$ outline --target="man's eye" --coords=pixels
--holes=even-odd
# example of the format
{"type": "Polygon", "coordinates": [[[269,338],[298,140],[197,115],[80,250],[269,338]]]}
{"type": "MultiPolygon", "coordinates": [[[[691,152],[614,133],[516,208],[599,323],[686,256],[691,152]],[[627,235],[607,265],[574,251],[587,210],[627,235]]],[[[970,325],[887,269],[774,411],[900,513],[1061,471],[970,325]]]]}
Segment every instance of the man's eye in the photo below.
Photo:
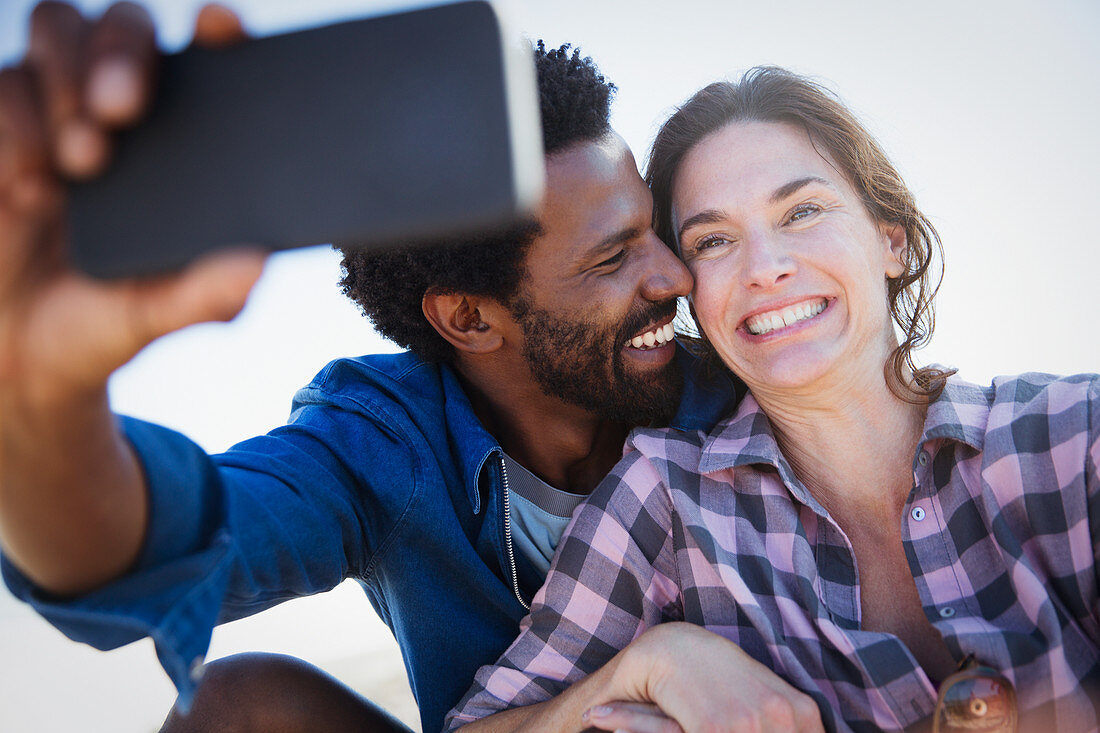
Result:
{"type": "Polygon", "coordinates": [[[822,209],[816,204],[805,203],[795,207],[788,216],[788,222],[797,222],[805,219],[819,212],[822,209]]]}
{"type": "Polygon", "coordinates": [[[617,253],[606,259],[598,263],[597,267],[609,267],[618,264],[625,256],[625,250],[619,250],[617,253]]]}

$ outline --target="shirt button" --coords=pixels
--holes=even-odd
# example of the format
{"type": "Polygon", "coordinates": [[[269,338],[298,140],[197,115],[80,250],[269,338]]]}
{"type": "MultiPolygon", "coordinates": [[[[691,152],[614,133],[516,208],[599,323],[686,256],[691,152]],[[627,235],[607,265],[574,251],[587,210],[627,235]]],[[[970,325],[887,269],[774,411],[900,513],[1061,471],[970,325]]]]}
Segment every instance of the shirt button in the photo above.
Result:
{"type": "Polygon", "coordinates": [[[912,519],[919,522],[925,518],[926,514],[925,510],[921,507],[917,506],[912,509],[911,514],[912,519]]]}
{"type": "Polygon", "coordinates": [[[191,680],[196,683],[200,681],[204,675],[205,671],[204,659],[201,655],[195,657],[190,664],[188,673],[191,680]]]}
{"type": "Polygon", "coordinates": [[[955,609],[952,607],[942,607],[939,612],[940,616],[945,619],[952,618],[955,614],[955,609]]]}
{"type": "Polygon", "coordinates": [[[929,460],[928,452],[924,451],[921,451],[918,456],[918,463],[922,466],[926,466],[929,460]]]}

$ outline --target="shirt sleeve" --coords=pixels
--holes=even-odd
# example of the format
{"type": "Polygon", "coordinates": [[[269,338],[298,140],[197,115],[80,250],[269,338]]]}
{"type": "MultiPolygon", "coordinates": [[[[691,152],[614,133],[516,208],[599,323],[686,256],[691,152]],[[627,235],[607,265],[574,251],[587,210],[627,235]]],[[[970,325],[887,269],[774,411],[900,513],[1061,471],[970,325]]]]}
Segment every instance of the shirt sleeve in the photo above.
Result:
{"type": "MultiPolygon", "coordinates": [[[[1097,586],[1100,586],[1100,377],[1094,377],[1089,384],[1086,407],[1088,416],[1087,421],[1087,431],[1085,469],[1084,479],[1088,504],[1089,524],[1092,536],[1094,574],[1096,573],[1097,586]]],[[[1100,623],[1100,608],[1093,607],[1094,620],[1100,623]]]]}
{"type": "Polygon", "coordinates": [[[521,621],[520,634],[495,665],[483,666],[477,673],[471,690],[447,717],[446,731],[506,709],[546,701],[597,669],[648,628],[677,615],[678,593],[672,545],[672,513],[669,497],[653,465],[637,451],[627,455],[586,502],[577,510],[559,545],[545,583],[534,598],[530,614],[521,621]]]}
{"type": "Polygon", "coordinates": [[[407,501],[413,486],[408,438],[384,429],[382,423],[331,405],[303,390],[289,423],[264,436],[251,439],[218,456],[210,456],[184,436],[162,427],[123,417],[120,425],[142,463],[150,499],[149,524],[139,559],[130,573],[105,587],[72,599],[58,599],[43,593],[4,558],[3,576],[10,589],[71,639],[108,650],[148,636],[154,641],[158,658],[179,691],[181,705],[189,706],[215,625],[260,611],[285,600],[331,589],[347,577],[361,575],[407,501]]]}

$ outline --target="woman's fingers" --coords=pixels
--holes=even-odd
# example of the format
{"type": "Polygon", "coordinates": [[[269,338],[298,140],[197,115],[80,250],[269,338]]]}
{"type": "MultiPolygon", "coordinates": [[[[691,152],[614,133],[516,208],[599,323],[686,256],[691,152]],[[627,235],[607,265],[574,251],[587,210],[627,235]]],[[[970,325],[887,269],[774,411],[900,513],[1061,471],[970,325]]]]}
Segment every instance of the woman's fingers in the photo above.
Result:
{"type": "Polygon", "coordinates": [[[630,733],[684,733],[679,724],[662,713],[656,705],[641,703],[617,701],[594,707],[584,713],[582,721],[586,726],[600,730],[623,731],[630,733]]]}
{"type": "Polygon", "coordinates": [[[706,730],[758,733],[762,731],[823,732],[819,711],[812,698],[796,689],[729,640],[700,627],[673,621],[650,629],[628,648],[640,653],[642,661],[620,666],[627,675],[636,667],[644,673],[645,700],[658,704],[663,713],[674,719],[687,731],[706,730]]]}

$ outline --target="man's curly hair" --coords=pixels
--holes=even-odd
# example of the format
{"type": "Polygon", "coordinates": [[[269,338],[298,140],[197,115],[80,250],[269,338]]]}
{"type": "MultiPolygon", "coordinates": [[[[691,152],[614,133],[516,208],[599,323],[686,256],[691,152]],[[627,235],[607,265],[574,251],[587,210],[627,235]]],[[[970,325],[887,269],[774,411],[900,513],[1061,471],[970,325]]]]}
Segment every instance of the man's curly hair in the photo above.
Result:
{"type": "MultiPolygon", "coordinates": [[[[373,252],[341,247],[343,275],[341,282],[343,293],[356,302],[380,334],[430,361],[451,361],[455,354],[452,346],[438,334],[422,313],[422,298],[428,291],[469,294],[493,298],[504,304],[513,303],[525,274],[525,255],[530,244],[541,230],[537,222],[526,222],[499,233],[435,241],[373,252]]],[[[616,88],[600,74],[593,62],[568,44],[548,51],[540,40],[534,50],[542,119],[544,152],[547,156],[579,142],[597,140],[610,132],[610,100],[616,88]]]]}

